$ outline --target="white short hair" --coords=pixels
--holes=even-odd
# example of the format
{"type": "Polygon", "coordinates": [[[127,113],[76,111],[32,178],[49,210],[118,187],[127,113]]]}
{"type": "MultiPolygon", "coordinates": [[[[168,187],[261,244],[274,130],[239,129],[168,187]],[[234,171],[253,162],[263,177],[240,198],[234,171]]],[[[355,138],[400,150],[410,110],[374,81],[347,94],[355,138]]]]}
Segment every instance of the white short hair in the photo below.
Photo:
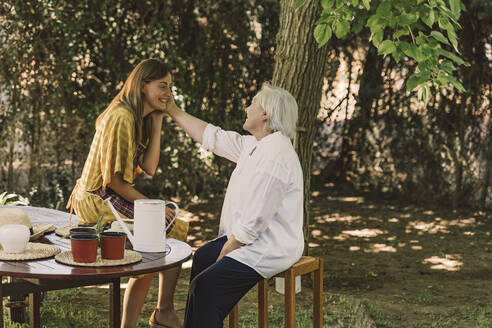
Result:
{"type": "Polygon", "coordinates": [[[298,117],[298,106],[296,100],[289,92],[282,88],[272,86],[267,83],[264,83],[261,90],[256,96],[257,100],[262,108],[264,109],[267,115],[269,129],[273,131],[279,131],[283,134],[291,139],[294,139],[296,132],[296,125],[298,117]]]}

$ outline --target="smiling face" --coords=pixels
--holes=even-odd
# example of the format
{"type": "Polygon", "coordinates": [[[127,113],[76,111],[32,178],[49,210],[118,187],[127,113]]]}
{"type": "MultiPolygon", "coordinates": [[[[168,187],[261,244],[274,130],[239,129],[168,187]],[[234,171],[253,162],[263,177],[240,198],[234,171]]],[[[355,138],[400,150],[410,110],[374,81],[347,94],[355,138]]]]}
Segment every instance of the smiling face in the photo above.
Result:
{"type": "Polygon", "coordinates": [[[250,106],[245,109],[247,116],[246,120],[243,125],[243,129],[249,132],[253,135],[259,140],[265,135],[271,133],[267,127],[267,120],[268,120],[266,112],[260,105],[256,96],[252,102],[250,106]]]}
{"type": "Polygon", "coordinates": [[[149,113],[153,111],[158,110],[162,111],[166,110],[168,101],[172,95],[171,92],[172,76],[169,74],[163,78],[143,83],[142,90],[144,109],[144,116],[149,113]]]}

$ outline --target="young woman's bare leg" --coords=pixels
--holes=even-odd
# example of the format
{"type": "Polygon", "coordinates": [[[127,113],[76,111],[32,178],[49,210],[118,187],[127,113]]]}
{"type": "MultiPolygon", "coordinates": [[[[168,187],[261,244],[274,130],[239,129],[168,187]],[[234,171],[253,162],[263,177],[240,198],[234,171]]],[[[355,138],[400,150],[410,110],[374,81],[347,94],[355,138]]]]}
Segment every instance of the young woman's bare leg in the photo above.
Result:
{"type": "Polygon", "coordinates": [[[124,295],[121,328],[135,328],[147,294],[149,288],[154,274],[149,274],[137,279],[135,278],[130,278],[126,289],[124,295]]]}
{"type": "Polygon", "coordinates": [[[179,266],[159,273],[159,289],[157,305],[156,309],[152,315],[150,320],[169,328],[182,328],[182,321],[177,317],[174,305],[174,295],[177,283],[181,270],[181,266],[179,266]]]}

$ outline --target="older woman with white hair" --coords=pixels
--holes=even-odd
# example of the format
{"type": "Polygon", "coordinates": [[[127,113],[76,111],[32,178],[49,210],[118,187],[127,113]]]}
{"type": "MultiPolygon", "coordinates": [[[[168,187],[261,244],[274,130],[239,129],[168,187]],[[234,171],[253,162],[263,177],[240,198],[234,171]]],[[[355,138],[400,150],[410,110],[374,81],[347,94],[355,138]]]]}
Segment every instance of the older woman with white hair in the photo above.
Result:
{"type": "Polygon", "coordinates": [[[291,141],[295,135],[298,108],[294,97],[286,90],[265,84],[261,90],[254,98],[250,106],[245,109],[247,117],[242,127],[252,135],[244,135],[231,131],[225,131],[186,113],[173,103],[167,107],[167,112],[193,139],[218,155],[237,163],[229,182],[222,209],[218,237],[197,250],[194,256],[191,274],[191,281],[185,315],[185,327],[221,327],[224,319],[236,303],[260,280],[271,277],[293,265],[302,255],[304,244],[302,227],[303,221],[303,176],[299,160],[291,141]]]}

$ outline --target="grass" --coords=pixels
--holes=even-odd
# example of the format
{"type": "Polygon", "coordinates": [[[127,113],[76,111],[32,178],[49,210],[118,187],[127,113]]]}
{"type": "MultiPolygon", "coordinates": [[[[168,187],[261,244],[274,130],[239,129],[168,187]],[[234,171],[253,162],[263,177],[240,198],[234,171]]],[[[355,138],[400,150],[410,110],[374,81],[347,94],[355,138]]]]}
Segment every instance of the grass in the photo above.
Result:
{"type": "MultiPolygon", "coordinates": [[[[101,299],[106,300],[106,295],[97,297],[93,288],[78,288],[77,289],[54,291],[48,293],[41,306],[42,327],[49,328],[80,328],[84,327],[99,328],[107,327],[107,321],[108,311],[104,301],[98,307],[98,303],[101,299]]],[[[488,328],[492,327],[492,297],[490,297],[486,304],[475,306],[453,308],[444,313],[437,313],[430,311],[424,313],[422,319],[414,323],[410,328],[450,328],[461,327],[488,328]]],[[[325,294],[323,320],[323,327],[342,328],[357,328],[358,306],[355,300],[342,295],[325,294]]],[[[378,328],[397,328],[401,326],[380,310],[374,302],[365,302],[362,306],[378,328]]],[[[296,312],[296,327],[303,328],[312,327],[312,311],[311,304],[297,305],[296,312]]],[[[284,327],[284,313],[282,304],[269,305],[269,327],[277,328],[284,327]]],[[[257,327],[257,311],[250,311],[243,314],[240,310],[239,328],[250,328],[257,327]]],[[[4,316],[5,328],[29,328],[29,323],[21,324],[8,322],[6,310],[4,316]]],[[[147,327],[147,318],[140,318],[138,327],[147,327]]],[[[428,295],[424,293],[422,297],[424,304],[428,300],[428,295]]]]}
{"type": "Polygon", "coordinates": [[[427,320],[420,321],[414,324],[413,328],[422,328],[426,327],[433,328],[445,328],[464,327],[462,326],[477,328],[488,328],[492,327],[492,296],[488,300],[487,304],[481,305],[474,307],[460,307],[450,310],[443,314],[429,313],[426,314],[427,320]]]}
{"type": "MultiPolygon", "coordinates": [[[[323,327],[344,328],[351,327],[355,328],[355,302],[352,300],[340,295],[327,295],[324,301],[325,307],[323,313],[323,327]]],[[[310,328],[313,326],[312,321],[312,309],[309,304],[305,304],[310,307],[300,307],[299,304],[296,308],[296,327],[303,328],[310,328]]],[[[284,327],[284,308],[280,305],[270,305],[268,312],[268,323],[269,327],[276,328],[284,327]]],[[[257,327],[257,313],[251,312],[246,314],[240,315],[239,322],[239,328],[253,328],[257,327]]]]}
{"type": "MultiPolygon", "coordinates": [[[[80,328],[85,327],[98,328],[107,327],[107,310],[100,307],[94,306],[94,291],[89,288],[77,288],[77,289],[54,291],[49,292],[47,297],[42,303],[41,309],[42,327],[51,328],[80,328]],[[88,301],[82,303],[83,299],[88,301]]],[[[354,302],[342,296],[331,295],[325,297],[324,305],[328,305],[324,311],[324,327],[333,327],[338,328],[351,327],[355,327],[354,308],[354,302]]],[[[298,305],[296,312],[296,327],[303,328],[308,328],[312,327],[312,309],[309,303],[309,308],[302,307],[298,305]]],[[[284,314],[283,307],[279,305],[270,305],[269,310],[269,327],[284,327],[284,314]]],[[[250,328],[257,327],[257,313],[252,310],[247,313],[240,314],[239,323],[239,327],[244,328],[250,328]]],[[[5,312],[4,315],[5,328],[29,328],[29,323],[22,324],[10,323],[5,312]]],[[[137,327],[147,327],[147,318],[141,318],[137,327]]],[[[227,327],[227,323],[223,326],[227,327]]]]}
{"type": "MultiPolygon", "coordinates": [[[[102,317],[100,309],[92,305],[89,300],[83,304],[74,301],[74,295],[83,296],[85,291],[81,288],[75,289],[48,292],[48,296],[42,303],[41,310],[42,328],[80,328],[84,327],[99,328],[107,327],[107,315],[102,317]]],[[[5,328],[29,328],[29,323],[22,324],[11,323],[8,318],[5,310],[4,315],[5,328]]]]}

